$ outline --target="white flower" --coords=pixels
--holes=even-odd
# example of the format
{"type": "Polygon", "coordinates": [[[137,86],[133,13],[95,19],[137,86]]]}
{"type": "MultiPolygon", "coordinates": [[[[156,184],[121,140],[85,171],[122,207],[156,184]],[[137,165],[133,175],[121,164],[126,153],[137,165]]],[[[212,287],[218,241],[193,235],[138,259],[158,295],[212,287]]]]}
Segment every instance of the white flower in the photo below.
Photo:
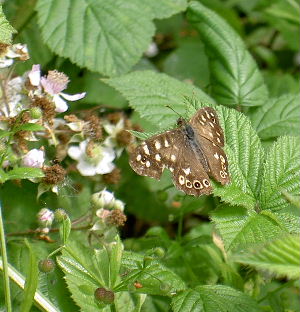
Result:
{"type": "Polygon", "coordinates": [[[124,211],[125,206],[124,202],[123,202],[120,200],[116,199],[114,203],[114,204],[113,208],[116,209],[120,209],[118,210],[124,211]]]}
{"type": "Polygon", "coordinates": [[[54,219],[54,213],[50,210],[46,208],[44,208],[40,210],[37,215],[39,224],[44,227],[50,227],[54,219]]]}
{"type": "Polygon", "coordinates": [[[41,85],[46,93],[51,95],[56,107],[56,112],[65,112],[68,108],[67,102],[63,99],[70,101],[74,101],[84,98],[87,92],[71,95],[61,92],[66,89],[69,81],[68,77],[63,73],[59,72],[55,70],[49,71],[47,76],[40,77],[40,69],[39,65],[33,65],[32,69],[29,73],[28,76],[32,85],[37,86],[41,85]]]}
{"type": "Polygon", "coordinates": [[[108,122],[103,124],[103,127],[107,134],[109,134],[109,135],[104,141],[104,145],[115,149],[118,158],[120,156],[124,148],[119,146],[118,146],[116,138],[118,133],[123,130],[124,130],[124,120],[122,117],[118,122],[117,124],[113,124],[109,123],[108,122]]]}
{"type": "Polygon", "coordinates": [[[17,43],[19,44],[15,44],[8,47],[6,53],[3,57],[0,58],[0,68],[3,68],[11,66],[13,63],[15,58],[17,58],[20,60],[24,60],[22,61],[29,59],[28,50],[26,45],[24,45],[17,43]]]}
{"type": "Polygon", "coordinates": [[[24,166],[28,167],[37,168],[42,168],[43,164],[44,164],[45,158],[44,151],[37,149],[32,149],[24,156],[22,161],[24,166]]]}
{"type": "Polygon", "coordinates": [[[68,150],[68,155],[73,159],[78,160],[77,168],[83,176],[93,176],[97,174],[106,174],[111,172],[116,166],[111,162],[115,159],[115,153],[113,149],[109,147],[105,147],[99,144],[95,144],[91,152],[92,155],[87,155],[86,150],[88,145],[88,141],[86,140],[81,142],[79,146],[71,146],[68,150]]]}
{"type": "Polygon", "coordinates": [[[12,79],[7,83],[6,90],[6,103],[7,104],[2,106],[1,109],[3,113],[6,117],[15,117],[18,113],[24,109],[24,108],[21,102],[22,98],[22,90],[24,81],[22,77],[17,77],[12,79]]]}

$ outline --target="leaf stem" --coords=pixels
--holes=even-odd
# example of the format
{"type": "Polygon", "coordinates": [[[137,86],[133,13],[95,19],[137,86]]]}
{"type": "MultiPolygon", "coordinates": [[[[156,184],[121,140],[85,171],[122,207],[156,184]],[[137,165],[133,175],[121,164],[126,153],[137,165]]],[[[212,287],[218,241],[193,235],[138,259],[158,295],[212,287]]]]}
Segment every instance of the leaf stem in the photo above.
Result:
{"type": "Polygon", "coordinates": [[[260,303],[264,301],[265,299],[271,295],[273,295],[284,288],[288,287],[294,283],[295,281],[296,280],[291,280],[287,282],[270,292],[265,295],[265,296],[258,300],[258,303],[260,303]]]}
{"type": "Polygon", "coordinates": [[[7,312],[11,312],[12,310],[11,302],[10,289],[9,281],[8,266],[7,255],[5,237],[3,221],[2,217],[2,213],[1,202],[0,205],[0,231],[1,249],[1,253],[3,265],[3,277],[4,289],[6,306],[7,312]]]}

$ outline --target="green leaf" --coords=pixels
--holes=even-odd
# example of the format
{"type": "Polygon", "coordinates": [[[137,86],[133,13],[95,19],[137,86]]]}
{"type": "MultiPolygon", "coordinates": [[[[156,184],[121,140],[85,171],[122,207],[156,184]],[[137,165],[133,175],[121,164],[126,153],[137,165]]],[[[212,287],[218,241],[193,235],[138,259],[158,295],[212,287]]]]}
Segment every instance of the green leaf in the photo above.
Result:
{"type": "Polygon", "coordinates": [[[268,96],[268,93],[261,74],[255,62],[250,54],[246,49],[244,44],[240,38],[230,26],[219,16],[215,13],[198,2],[193,1],[189,4],[188,19],[199,32],[208,50],[208,54],[211,58],[210,64],[212,80],[212,92],[214,97],[218,103],[229,106],[259,106],[264,104],[268,96]]]}
{"type": "Polygon", "coordinates": [[[147,48],[154,34],[155,28],[152,19],[157,18],[166,17],[179,12],[185,8],[186,0],[177,0],[176,2],[169,0],[165,0],[158,2],[133,0],[129,2],[120,0],[69,0],[65,1],[55,0],[39,0],[37,5],[38,17],[38,22],[40,26],[44,40],[51,50],[61,56],[66,57],[78,65],[103,74],[107,76],[114,76],[128,71],[141,58],[142,54],[147,48]]]}
{"type": "Polygon", "coordinates": [[[36,293],[38,282],[38,265],[37,261],[36,256],[31,246],[28,242],[29,241],[25,241],[26,244],[29,251],[30,258],[24,289],[24,298],[21,304],[20,311],[24,312],[31,311],[31,308],[34,301],[35,291],[36,293]]]}
{"type": "Polygon", "coordinates": [[[225,151],[228,157],[229,169],[231,177],[231,183],[225,187],[215,183],[214,186],[214,194],[221,197],[222,200],[233,205],[241,205],[247,208],[253,208],[259,196],[260,190],[260,175],[263,162],[264,152],[259,139],[252,127],[250,121],[242,114],[234,110],[219,106],[217,108],[226,139],[225,151]]]}
{"type": "Polygon", "coordinates": [[[41,131],[46,129],[42,126],[38,124],[32,123],[26,123],[24,124],[23,124],[15,128],[14,129],[14,133],[18,132],[19,131],[41,131]]]}
{"type": "Polygon", "coordinates": [[[62,221],[59,228],[60,238],[62,242],[64,245],[66,244],[71,231],[71,221],[70,219],[66,214],[62,221]]]}
{"type": "Polygon", "coordinates": [[[38,168],[20,167],[19,168],[15,168],[7,172],[6,174],[9,180],[10,179],[25,179],[40,178],[44,177],[44,174],[42,170],[38,168]]]}
{"type": "Polygon", "coordinates": [[[136,253],[124,251],[122,261],[122,265],[125,270],[127,274],[123,276],[123,280],[119,287],[117,286],[118,291],[126,290],[128,286],[134,287],[134,284],[137,280],[142,286],[142,288],[134,290],[138,293],[144,293],[154,295],[167,296],[171,296],[175,292],[182,290],[186,288],[184,282],[178,275],[168,268],[163,265],[159,261],[155,260],[150,261],[150,263],[145,264],[144,260],[144,256],[136,253]]]}
{"type": "Polygon", "coordinates": [[[272,273],[278,277],[286,277],[292,279],[300,279],[300,240],[299,236],[288,235],[283,237],[267,243],[260,248],[256,248],[240,255],[235,255],[234,259],[239,262],[250,265],[262,270],[267,270],[272,273]]]}
{"type": "Polygon", "coordinates": [[[188,312],[216,312],[214,311],[223,312],[233,311],[236,312],[256,312],[260,310],[257,304],[252,298],[245,294],[230,287],[222,285],[206,285],[204,286],[199,286],[194,289],[189,289],[182,292],[174,296],[172,300],[172,307],[174,312],[179,312],[183,311],[188,312]]]}
{"type": "Polygon", "coordinates": [[[209,75],[208,60],[204,50],[204,45],[198,38],[195,38],[181,42],[180,41],[178,48],[169,54],[164,61],[163,66],[163,72],[171,76],[180,80],[184,80],[191,81],[195,85],[199,86],[203,88],[209,86],[209,75]]]}
{"type": "Polygon", "coordinates": [[[241,207],[233,207],[222,205],[219,209],[212,214],[211,218],[223,238],[226,250],[239,249],[243,249],[249,247],[249,245],[254,245],[271,240],[286,232],[281,225],[276,223],[273,218],[265,214],[258,214],[251,210],[247,210],[241,207]]]}
{"type": "Polygon", "coordinates": [[[0,138],[8,137],[11,133],[10,131],[0,129],[0,138]]]}
{"type": "Polygon", "coordinates": [[[151,71],[138,71],[119,77],[105,80],[108,84],[112,86],[122,93],[122,94],[129,102],[131,107],[132,107],[144,118],[154,125],[153,131],[161,130],[169,127],[174,126],[178,117],[167,105],[171,106],[176,112],[182,115],[186,114],[186,104],[184,101],[184,97],[193,95],[198,99],[204,102],[214,103],[214,100],[212,99],[198,88],[189,84],[181,82],[164,74],[158,73],[151,71]]]}
{"type": "Polygon", "coordinates": [[[3,12],[2,5],[0,5],[0,43],[7,44],[9,45],[12,44],[12,35],[17,32],[16,31],[9,23],[6,18],[3,12]]]}
{"type": "Polygon", "coordinates": [[[68,287],[76,304],[84,311],[95,311],[97,306],[94,300],[94,292],[99,287],[104,287],[113,290],[117,280],[119,279],[119,274],[120,260],[122,253],[122,245],[119,238],[116,243],[113,243],[105,248],[104,247],[93,251],[89,248],[77,242],[69,240],[67,246],[63,251],[62,256],[58,257],[57,260],[58,264],[64,272],[68,287]]]}
{"type": "Polygon", "coordinates": [[[278,212],[274,212],[268,211],[268,215],[273,217],[277,223],[281,225],[282,227],[286,229],[288,233],[293,234],[300,234],[300,230],[299,226],[300,222],[300,217],[292,214],[291,213],[282,211],[278,212]]]}
{"type": "Polygon", "coordinates": [[[293,137],[280,137],[272,146],[266,156],[266,161],[264,165],[264,172],[262,178],[262,184],[260,197],[261,207],[263,209],[270,209],[273,211],[277,211],[289,207],[290,203],[286,200],[282,194],[282,190],[286,191],[293,196],[299,196],[300,192],[300,183],[299,179],[300,163],[300,149],[299,138],[293,137]]]}
{"type": "Polygon", "coordinates": [[[264,105],[256,109],[250,116],[251,120],[254,127],[257,131],[260,137],[265,140],[276,137],[284,135],[299,135],[300,129],[300,94],[285,94],[280,97],[276,98],[269,99],[264,105]]]}

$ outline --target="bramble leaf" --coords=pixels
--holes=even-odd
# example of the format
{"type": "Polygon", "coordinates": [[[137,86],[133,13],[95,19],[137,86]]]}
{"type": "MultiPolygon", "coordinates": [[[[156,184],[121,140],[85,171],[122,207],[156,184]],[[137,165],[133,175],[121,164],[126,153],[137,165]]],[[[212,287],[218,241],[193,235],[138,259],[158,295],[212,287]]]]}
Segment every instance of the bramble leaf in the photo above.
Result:
{"type": "Polygon", "coordinates": [[[262,178],[262,184],[260,197],[261,209],[270,209],[273,211],[281,210],[288,207],[290,204],[285,198],[282,193],[282,190],[286,191],[291,195],[295,196],[300,195],[300,183],[299,179],[300,163],[300,149],[299,138],[285,136],[287,137],[280,137],[272,146],[268,152],[264,166],[264,172],[262,178]]]}
{"type": "Polygon", "coordinates": [[[230,287],[222,285],[206,285],[204,286],[198,286],[193,289],[189,289],[182,292],[174,296],[171,304],[174,312],[178,312],[182,311],[189,312],[214,312],[212,311],[225,312],[231,311],[240,312],[255,312],[259,310],[257,303],[249,296],[244,293],[230,287]]]}
{"type": "Polygon", "coordinates": [[[268,100],[264,105],[256,109],[250,116],[250,118],[254,127],[257,131],[259,136],[264,140],[284,135],[299,135],[300,129],[300,98],[299,94],[286,94],[277,98],[273,98],[268,100]]]}
{"type": "Polygon", "coordinates": [[[61,56],[69,58],[73,62],[81,66],[108,76],[114,76],[128,71],[132,66],[138,62],[143,52],[147,49],[155,30],[152,19],[166,17],[184,10],[186,5],[186,0],[176,0],[178,1],[165,0],[158,2],[133,0],[129,1],[113,0],[67,0],[63,1],[57,0],[39,0],[37,5],[38,17],[38,22],[41,28],[43,38],[45,42],[50,48],[54,52],[61,56]]]}
{"type": "Polygon", "coordinates": [[[267,243],[259,248],[252,249],[247,252],[240,255],[235,255],[234,258],[236,261],[256,267],[257,269],[268,270],[269,272],[274,274],[278,277],[286,277],[292,279],[300,279],[300,240],[299,236],[288,235],[281,238],[272,241],[267,243]]]}
{"type": "Polygon", "coordinates": [[[184,97],[193,95],[200,101],[214,103],[214,100],[212,99],[197,87],[189,84],[181,82],[165,74],[148,71],[136,71],[120,77],[105,80],[108,84],[120,91],[125,98],[129,101],[130,106],[134,108],[140,115],[156,127],[153,128],[154,132],[159,129],[164,129],[175,125],[178,117],[167,105],[171,106],[178,114],[185,115],[186,111],[186,104],[184,101],[184,97]]]}
{"type": "Polygon", "coordinates": [[[0,5],[0,43],[7,44],[7,45],[12,44],[12,35],[17,32],[16,31],[9,23],[6,18],[3,12],[2,5],[0,5]]]}
{"type": "Polygon", "coordinates": [[[218,103],[228,106],[259,106],[264,104],[268,96],[268,92],[258,67],[239,36],[235,32],[221,17],[200,3],[200,2],[193,1],[189,3],[188,18],[189,20],[199,32],[206,46],[210,60],[210,65],[212,80],[212,94],[218,103]]]}
{"type": "Polygon", "coordinates": [[[265,214],[259,214],[254,211],[248,210],[241,207],[222,206],[212,214],[211,219],[214,222],[224,241],[225,247],[227,250],[238,249],[244,249],[252,245],[254,245],[274,239],[283,233],[287,233],[287,231],[282,228],[281,224],[276,224],[273,218],[265,214]]]}

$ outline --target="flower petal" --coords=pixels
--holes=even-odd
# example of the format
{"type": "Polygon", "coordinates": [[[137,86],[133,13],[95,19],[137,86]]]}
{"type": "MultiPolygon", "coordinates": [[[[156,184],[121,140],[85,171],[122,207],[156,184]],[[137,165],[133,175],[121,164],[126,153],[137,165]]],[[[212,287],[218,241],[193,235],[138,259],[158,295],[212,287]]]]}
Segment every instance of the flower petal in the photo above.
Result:
{"type": "Polygon", "coordinates": [[[31,85],[35,86],[39,86],[40,85],[41,77],[40,65],[38,64],[32,66],[32,70],[30,71],[28,75],[31,85]]]}
{"type": "Polygon", "coordinates": [[[72,95],[67,94],[62,92],[60,92],[60,95],[66,99],[66,100],[71,101],[75,101],[83,98],[84,96],[85,98],[86,92],[76,94],[72,95]]]}
{"type": "Polygon", "coordinates": [[[53,97],[54,102],[56,107],[55,111],[60,113],[64,112],[68,110],[68,106],[66,102],[66,101],[63,100],[59,95],[55,94],[53,97]]]}
{"type": "Polygon", "coordinates": [[[83,154],[81,149],[79,148],[81,147],[75,146],[70,146],[67,153],[68,153],[68,154],[71,158],[75,160],[79,160],[81,158],[82,154],[83,154]]]}

